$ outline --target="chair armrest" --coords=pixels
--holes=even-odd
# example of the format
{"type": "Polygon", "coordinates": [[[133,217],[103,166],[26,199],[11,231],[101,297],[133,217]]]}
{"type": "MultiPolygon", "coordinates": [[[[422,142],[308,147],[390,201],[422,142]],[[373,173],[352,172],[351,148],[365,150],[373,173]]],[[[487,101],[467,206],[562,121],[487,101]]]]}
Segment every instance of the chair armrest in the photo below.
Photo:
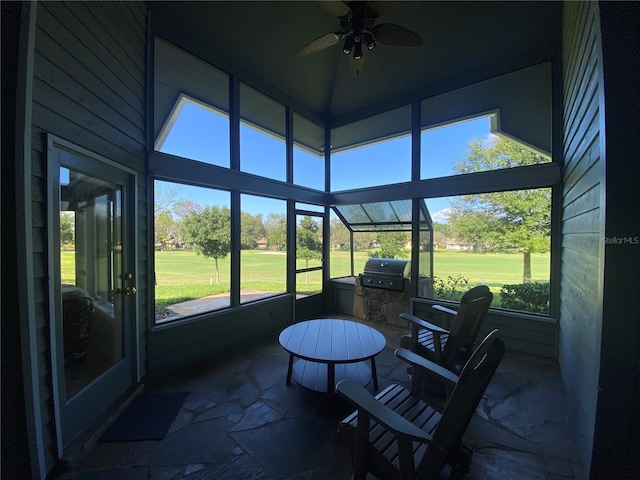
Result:
{"type": "Polygon", "coordinates": [[[413,315],[406,313],[402,313],[398,316],[403,319],[408,321],[416,325],[429,330],[435,333],[445,334],[449,334],[449,331],[433,324],[413,315]]]}
{"type": "Polygon", "coordinates": [[[439,305],[432,305],[432,309],[444,314],[454,316],[458,315],[456,311],[446,307],[439,305]]]}
{"type": "Polygon", "coordinates": [[[447,369],[405,348],[399,348],[394,351],[395,355],[402,360],[418,368],[423,372],[437,379],[442,381],[447,385],[452,387],[456,385],[459,377],[447,369]]]}
{"type": "Polygon", "coordinates": [[[385,405],[381,403],[363,387],[352,381],[348,380],[343,380],[336,385],[336,392],[342,396],[354,405],[358,411],[363,411],[386,429],[397,436],[408,438],[414,441],[422,443],[437,444],[430,435],[385,405]]]}

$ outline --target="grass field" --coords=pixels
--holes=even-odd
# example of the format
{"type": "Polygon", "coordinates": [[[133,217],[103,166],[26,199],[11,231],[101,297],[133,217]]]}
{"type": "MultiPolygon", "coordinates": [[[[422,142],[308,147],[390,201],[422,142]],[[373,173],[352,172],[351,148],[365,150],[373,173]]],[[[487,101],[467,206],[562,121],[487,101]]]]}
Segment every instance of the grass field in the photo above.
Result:
{"type": "MultiPolygon", "coordinates": [[[[219,261],[220,282],[216,285],[215,260],[186,251],[159,251],[155,253],[156,269],[156,308],[187,300],[229,291],[230,285],[230,257],[219,261]]],[[[499,293],[501,285],[522,283],[522,255],[517,253],[509,254],[504,253],[496,254],[444,250],[434,252],[434,276],[441,278],[463,276],[468,280],[470,286],[482,283],[487,284],[495,294],[499,293]]],[[[260,250],[242,251],[241,262],[241,288],[265,292],[285,292],[286,253],[260,250]]],[[[307,275],[303,273],[297,275],[296,283],[298,293],[312,293],[320,291],[321,272],[312,272],[307,275]]],[[[532,281],[549,281],[549,254],[532,254],[532,281]]],[[[333,277],[349,275],[350,270],[350,257],[348,251],[336,251],[331,253],[331,269],[333,277]]],[[[63,283],[74,283],[74,252],[62,251],[61,258],[63,283]]],[[[360,273],[368,257],[366,252],[355,252],[355,274],[360,273]]],[[[305,267],[304,261],[298,260],[298,268],[305,267]]],[[[319,265],[317,261],[309,263],[309,267],[319,265]]],[[[495,295],[497,302],[500,295],[495,295]]]]}

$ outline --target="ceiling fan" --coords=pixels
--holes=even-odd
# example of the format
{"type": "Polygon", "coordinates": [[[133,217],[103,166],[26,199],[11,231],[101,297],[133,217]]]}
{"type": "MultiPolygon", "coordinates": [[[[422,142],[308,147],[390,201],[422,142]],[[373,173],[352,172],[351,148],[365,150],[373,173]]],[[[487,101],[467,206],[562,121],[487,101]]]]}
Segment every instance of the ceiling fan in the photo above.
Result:
{"type": "Polygon", "coordinates": [[[389,23],[383,23],[375,25],[376,21],[394,7],[397,1],[318,1],[325,11],[339,18],[340,24],[340,31],[328,33],[314,40],[298,51],[297,55],[308,55],[325,49],[336,44],[341,40],[344,40],[342,52],[349,57],[349,68],[352,75],[357,77],[361,72],[364,64],[365,52],[373,50],[377,43],[401,47],[413,47],[422,44],[422,38],[416,33],[404,27],[389,23]]]}

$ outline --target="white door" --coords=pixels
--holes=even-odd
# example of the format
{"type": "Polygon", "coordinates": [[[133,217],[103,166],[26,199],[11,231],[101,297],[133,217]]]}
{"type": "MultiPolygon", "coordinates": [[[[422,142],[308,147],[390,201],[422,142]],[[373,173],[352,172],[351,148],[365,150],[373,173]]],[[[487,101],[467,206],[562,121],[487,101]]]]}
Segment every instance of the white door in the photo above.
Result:
{"type": "Polygon", "coordinates": [[[83,152],[72,151],[52,145],[49,151],[52,212],[52,269],[54,273],[52,284],[52,344],[59,452],[64,453],[65,448],[135,381],[132,314],[135,310],[135,280],[133,246],[134,214],[133,207],[134,175],[83,152]]]}

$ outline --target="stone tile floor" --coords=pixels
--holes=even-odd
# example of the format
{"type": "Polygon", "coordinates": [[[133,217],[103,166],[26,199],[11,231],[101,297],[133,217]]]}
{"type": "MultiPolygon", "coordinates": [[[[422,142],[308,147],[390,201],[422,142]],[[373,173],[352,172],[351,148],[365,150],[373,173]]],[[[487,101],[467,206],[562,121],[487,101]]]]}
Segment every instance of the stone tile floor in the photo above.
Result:
{"type": "MultiPolygon", "coordinates": [[[[91,443],[70,462],[67,471],[57,477],[62,480],[97,479],[197,479],[228,480],[232,479],[337,480],[350,478],[351,471],[349,453],[333,446],[337,422],[353,410],[337,396],[312,392],[294,383],[285,385],[288,356],[279,345],[275,334],[245,348],[206,359],[193,364],[145,379],[145,391],[192,391],[165,437],[162,441],[91,443]]],[[[495,375],[467,431],[466,442],[474,451],[470,479],[521,479],[566,480],[583,478],[581,465],[577,462],[572,430],[568,427],[564,391],[557,363],[549,360],[508,351],[495,375]]],[[[387,347],[376,359],[381,390],[391,383],[409,384],[406,366],[392,354],[405,330],[386,325],[375,324],[387,339],[387,347]]]]}

